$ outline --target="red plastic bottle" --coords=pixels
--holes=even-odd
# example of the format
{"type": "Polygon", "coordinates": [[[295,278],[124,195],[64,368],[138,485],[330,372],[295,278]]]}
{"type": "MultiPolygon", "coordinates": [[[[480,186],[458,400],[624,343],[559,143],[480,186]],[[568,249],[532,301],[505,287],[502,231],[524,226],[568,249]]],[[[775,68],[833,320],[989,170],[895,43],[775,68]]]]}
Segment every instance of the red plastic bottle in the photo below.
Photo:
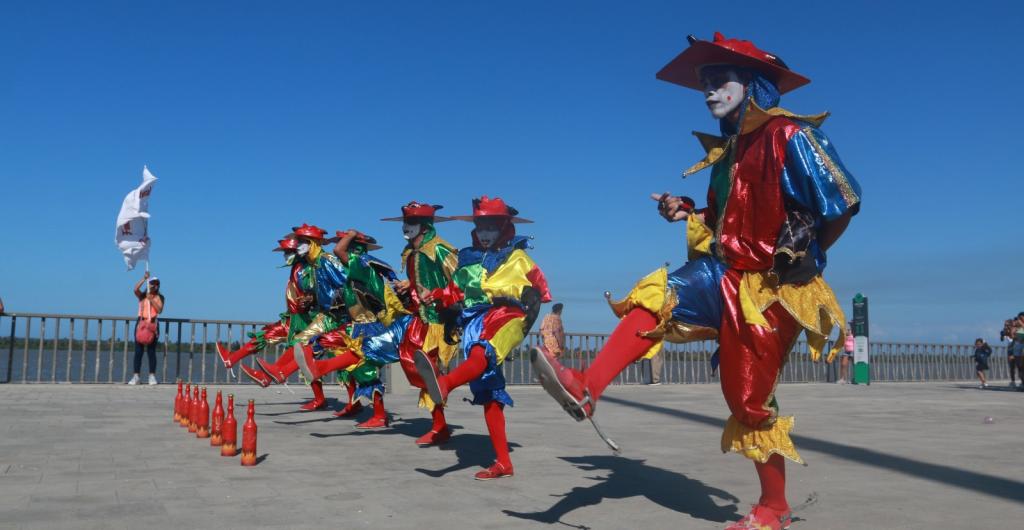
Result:
{"type": "Polygon", "coordinates": [[[190,406],[189,421],[188,429],[190,433],[196,433],[198,425],[199,399],[199,386],[195,385],[193,388],[193,398],[190,406]]]}
{"type": "Polygon", "coordinates": [[[229,394],[227,404],[227,416],[224,421],[222,429],[223,438],[223,442],[221,446],[221,456],[234,457],[237,453],[236,445],[237,441],[237,423],[234,414],[234,405],[233,394],[229,394]]]}
{"type": "Polygon", "coordinates": [[[186,383],[185,390],[181,403],[180,422],[182,427],[187,427],[191,404],[191,383],[186,383]]]}
{"type": "Polygon", "coordinates": [[[177,381],[177,392],[174,399],[174,420],[176,423],[180,423],[180,416],[181,406],[183,387],[183,383],[180,377],[177,381]]]}
{"type": "Polygon", "coordinates": [[[243,433],[242,448],[241,465],[246,466],[256,466],[257,437],[257,426],[254,419],[255,406],[254,405],[254,400],[248,400],[247,418],[242,429],[243,433]]]}
{"type": "Polygon", "coordinates": [[[212,415],[211,422],[211,430],[210,432],[211,446],[221,446],[223,442],[222,430],[224,421],[224,410],[222,404],[222,396],[221,391],[217,391],[215,399],[215,404],[212,415]]]}
{"type": "Polygon", "coordinates": [[[210,411],[209,407],[206,387],[202,387],[201,398],[198,411],[197,420],[197,430],[196,432],[197,438],[206,438],[210,437],[210,431],[209,427],[210,421],[210,411]]]}

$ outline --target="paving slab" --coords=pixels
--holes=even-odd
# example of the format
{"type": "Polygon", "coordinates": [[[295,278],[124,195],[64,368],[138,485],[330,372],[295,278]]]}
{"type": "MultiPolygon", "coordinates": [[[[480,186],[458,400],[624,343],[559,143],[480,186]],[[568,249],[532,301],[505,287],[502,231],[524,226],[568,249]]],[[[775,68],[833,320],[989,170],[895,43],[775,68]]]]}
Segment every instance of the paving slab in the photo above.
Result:
{"type": "MultiPolygon", "coordinates": [[[[387,394],[392,427],[381,431],[357,431],[354,419],[334,418],[329,411],[296,412],[307,392],[228,385],[218,389],[236,396],[236,416],[242,423],[247,399],[256,400],[261,464],[247,469],[172,422],[173,385],[0,385],[0,528],[321,528],[327,525],[344,528],[648,528],[717,529],[744,514],[757,499],[758,487],[751,462],[719,451],[719,437],[728,411],[715,385],[622,386],[609,388],[597,410],[602,426],[624,447],[621,455],[612,455],[587,424],[571,421],[538,386],[512,387],[515,406],[506,411],[516,477],[487,482],[474,481],[472,475],[494,458],[480,407],[470,406],[463,391],[453,393],[447,413],[456,435],[444,447],[420,448],[413,441],[430,427],[429,414],[416,408],[414,392],[387,394]]],[[[808,466],[788,465],[788,494],[795,511],[794,529],[906,529],[1019,527],[1024,507],[1024,469],[1019,450],[1024,428],[1024,393],[978,389],[963,383],[857,385],[805,384],[781,385],[778,394],[784,413],[797,416],[794,439],[808,466]]]]}

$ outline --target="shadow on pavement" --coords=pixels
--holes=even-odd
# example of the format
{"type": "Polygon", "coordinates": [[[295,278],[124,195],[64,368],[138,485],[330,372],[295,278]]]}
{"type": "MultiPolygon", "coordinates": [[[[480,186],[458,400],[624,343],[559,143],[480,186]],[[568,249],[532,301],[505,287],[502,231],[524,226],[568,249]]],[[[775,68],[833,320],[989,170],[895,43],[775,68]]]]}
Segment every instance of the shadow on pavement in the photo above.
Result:
{"type": "MultiPolygon", "coordinates": [[[[461,434],[453,433],[452,438],[446,443],[439,446],[429,446],[421,449],[433,449],[441,451],[454,451],[456,463],[443,469],[435,470],[416,468],[416,471],[431,477],[438,478],[453,472],[476,467],[488,467],[494,462],[494,453],[489,435],[480,434],[461,434]]],[[[522,446],[518,443],[508,442],[510,453],[522,446]]]]}
{"type": "MultiPolygon", "coordinates": [[[[417,438],[429,431],[432,425],[432,420],[427,418],[414,418],[410,419],[391,419],[388,427],[379,429],[357,429],[354,422],[351,431],[336,433],[321,433],[314,432],[309,435],[318,438],[329,438],[353,436],[384,435],[402,435],[414,438],[417,438]]],[[[453,431],[463,428],[459,425],[449,425],[453,431]]],[[[331,420],[343,420],[346,418],[338,418],[331,416],[331,420]]]]}
{"type": "Polygon", "coordinates": [[[562,521],[563,517],[578,509],[599,504],[606,499],[621,499],[633,497],[644,497],[665,508],[697,518],[715,522],[725,522],[739,519],[740,515],[737,510],[738,498],[726,491],[708,486],[701,482],[678,473],[647,465],[644,460],[608,455],[577,457],[558,457],[585,471],[610,472],[605,476],[595,476],[587,478],[597,483],[588,487],[576,487],[564,494],[552,496],[561,497],[554,505],[542,512],[520,512],[502,510],[508,516],[550,524],[558,523],[579,528],[587,528],[562,521]],[[718,506],[712,498],[720,499],[732,504],[718,506]]]}
{"type": "MultiPolygon", "coordinates": [[[[296,414],[302,414],[308,412],[318,412],[316,411],[304,411],[299,409],[299,407],[309,401],[307,400],[294,402],[270,402],[261,404],[261,407],[283,405],[294,405],[296,409],[287,411],[271,413],[261,412],[256,412],[255,416],[261,416],[272,417],[296,414]]],[[[325,407],[322,411],[340,410],[344,406],[337,398],[326,398],[326,403],[325,407]]]]}
{"type": "MultiPolygon", "coordinates": [[[[935,464],[888,454],[873,450],[800,435],[793,435],[792,438],[798,448],[828,454],[835,457],[865,465],[901,473],[921,479],[937,482],[991,496],[1019,502],[1021,493],[1024,489],[1024,482],[1017,481],[940,464],[935,464]]],[[[614,403],[656,413],[675,417],[723,429],[726,422],[719,418],[604,395],[603,400],[614,403]]]]}

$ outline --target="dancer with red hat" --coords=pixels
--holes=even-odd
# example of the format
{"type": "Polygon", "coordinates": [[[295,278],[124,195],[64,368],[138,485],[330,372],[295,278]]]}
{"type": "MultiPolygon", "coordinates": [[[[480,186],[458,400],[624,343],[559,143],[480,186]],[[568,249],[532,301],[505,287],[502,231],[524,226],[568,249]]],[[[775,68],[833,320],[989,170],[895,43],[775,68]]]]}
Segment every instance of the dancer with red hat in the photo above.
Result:
{"type": "MultiPolygon", "coordinates": [[[[324,252],[323,246],[331,242],[325,238],[326,231],[316,226],[305,224],[294,228],[288,239],[294,240],[294,254],[288,257],[292,262],[292,272],[286,297],[288,299],[293,288],[302,294],[300,298],[310,307],[306,312],[290,314],[288,331],[286,339],[290,346],[275,363],[269,363],[262,359],[257,359],[260,370],[241,365],[242,372],[262,386],[285,382],[290,375],[299,369],[299,357],[294,350],[295,346],[302,347],[322,335],[335,329],[346,320],[347,315],[340,303],[339,291],[344,287],[347,279],[344,266],[331,254],[324,252]]],[[[322,380],[308,379],[315,398],[299,408],[304,411],[319,410],[327,406],[322,380]]]]}
{"type": "Polygon", "coordinates": [[[730,530],[774,530],[790,526],[791,514],[785,495],[785,460],[803,463],[790,438],[794,418],[780,416],[775,390],[782,366],[800,333],[804,332],[814,360],[819,359],[834,325],[839,327],[838,347],[842,347],[845,319],[833,292],[821,277],[826,264],[825,251],[837,241],[860,206],[860,187],[843,165],[829,139],[818,129],[828,114],[800,116],[779,107],[780,95],[810,82],[789,69],[784,61],[747,41],[727,39],[717,32],[712,42],[689,37],[691,45],[659,72],[657,78],[701,91],[712,116],[720,121],[721,135],[696,134],[708,156],[684,172],[684,176],[712,167],[706,209],[694,210],[692,201],[666,193],[653,195],[661,215],[670,222],[685,221],[689,261],[674,273],[661,269],[643,278],[626,298],[609,304],[621,321],[589,367],[582,372],[565,367],[541,349],[530,352],[535,371],[544,388],[578,421],[593,416],[602,390],[631,362],[658,353],[664,340],[680,342],[718,338],[722,390],[731,413],[721,440],[722,451],[736,451],[753,460],[763,493],[749,514],[726,528],[730,530]]]}
{"type": "Polygon", "coordinates": [[[303,355],[295,357],[306,378],[318,379],[333,371],[340,370],[339,377],[349,388],[349,404],[341,413],[347,416],[362,399],[373,403],[373,416],[356,427],[363,429],[377,429],[387,427],[388,421],[383,401],[384,387],[380,377],[381,367],[399,360],[398,348],[411,317],[392,285],[397,279],[395,272],[388,264],[369,254],[370,250],[381,249],[375,239],[355,230],[337,233],[334,253],[338,262],[344,264],[346,281],[340,292],[347,315],[347,327],[321,337],[317,344],[303,348],[303,355]],[[333,358],[317,361],[313,353],[319,348],[333,354],[333,358]]]}
{"type": "Polygon", "coordinates": [[[405,331],[404,339],[399,346],[400,364],[410,384],[421,389],[419,401],[420,406],[430,411],[433,421],[430,430],[416,440],[416,444],[425,446],[444,443],[451,437],[444,413],[444,405],[433,401],[415,367],[414,357],[415,351],[422,351],[433,365],[447,367],[458,347],[444,340],[444,326],[435,306],[421,302],[435,289],[442,288],[449,284],[458,262],[456,249],[438,235],[434,225],[449,219],[435,215],[442,206],[413,201],[402,207],[402,217],[381,219],[387,221],[401,221],[403,236],[408,242],[402,254],[402,263],[409,279],[400,285],[407,291],[407,308],[413,315],[405,331]]]}
{"type": "Polygon", "coordinates": [[[508,451],[503,408],[514,403],[506,391],[502,365],[506,357],[523,339],[536,319],[541,303],[550,301],[551,297],[545,277],[527,253],[528,237],[516,235],[515,224],[531,221],[517,217],[518,212],[501,199],[483,196],[473,201],[473,215],[452,218],[474,222],[473,245],[459,250],[457,266],[448,285],[434,290],[421,302],[436,304],[442,311],[446,327],[446,339],[455,343],[456,328],[461,330],[464,361],[445,375],[440,375],[437,364],[423,351],[417,351],[414,357],[415,365],[433,402],[444,405],[451,390],[468,382],[473,396],[472,404],[483,405],[485,419],[497,460],[491,467],[476,473],[475,478],[481,481],[512,476],[514,472],[508,451]]]}

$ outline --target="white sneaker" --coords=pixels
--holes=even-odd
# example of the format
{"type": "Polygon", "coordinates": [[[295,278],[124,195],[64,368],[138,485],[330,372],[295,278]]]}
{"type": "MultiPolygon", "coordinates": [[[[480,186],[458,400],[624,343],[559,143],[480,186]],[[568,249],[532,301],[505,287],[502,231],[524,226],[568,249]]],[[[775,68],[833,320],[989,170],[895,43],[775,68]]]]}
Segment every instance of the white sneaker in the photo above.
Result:
{"type": "Polygon", "coordinates": [[[131,385],[136,385],[138,384],[140,380],[138,374],[134,374],[130,381],[126,384],[131,385]]]}
{"type": "Polygon", "coordinates": [[[159,383],[158,382],[154,374],[150,374],[148,380],[148,385],[156,385],[159,383]]]}

